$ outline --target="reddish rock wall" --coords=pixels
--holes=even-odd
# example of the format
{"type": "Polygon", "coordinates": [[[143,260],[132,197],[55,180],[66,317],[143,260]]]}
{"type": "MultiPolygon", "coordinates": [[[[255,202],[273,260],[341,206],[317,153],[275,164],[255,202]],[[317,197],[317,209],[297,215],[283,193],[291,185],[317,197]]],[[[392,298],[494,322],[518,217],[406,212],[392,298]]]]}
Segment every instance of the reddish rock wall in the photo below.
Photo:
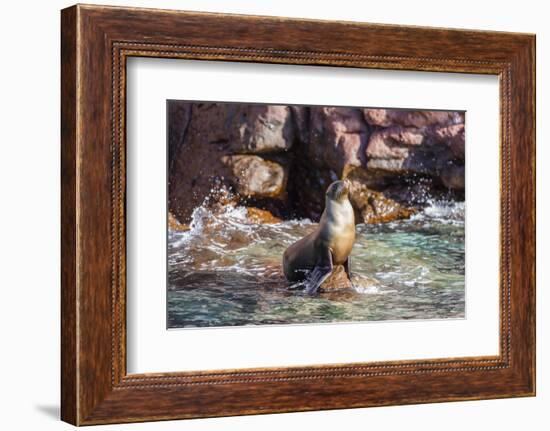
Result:
{"type": "Polygon", "coordinates": [[[169,128],[169,211],[180,223],[188,223],[193,209],[209,197],[214,201],[221,184],[231,188],[242,205],[267,210],[282,218],[308,217],[316,221],[323,210],[325,188],[335,179],[348,178],[352,183],[351,199],[360,222],[375,223],[409,217],[428,195],[450,193],[459,198],[463,197],[465,140],[464,114],[460,112],[267,105],[220,103],[196,103],[168,101],[169,128]]]}

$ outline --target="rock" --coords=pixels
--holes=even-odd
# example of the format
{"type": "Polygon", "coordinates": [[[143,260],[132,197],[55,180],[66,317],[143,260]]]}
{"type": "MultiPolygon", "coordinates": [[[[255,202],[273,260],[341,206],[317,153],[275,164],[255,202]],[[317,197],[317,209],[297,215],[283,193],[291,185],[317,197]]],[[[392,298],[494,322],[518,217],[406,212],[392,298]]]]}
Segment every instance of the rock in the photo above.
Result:
{"type": "Polygon", "coordinates": [[[317,222],[320,218],[325,206],[325,195],[327,187],[338,178],[337,174],[329,169],[316,168],[307,163],[308,161],[307,157],[303,157],[294,160],[288,185],[289,201],[291,205],[291,213],[293,217],[302,218],[308,218],[317,222]]]}
{"type": "Polygon", "coordinates": [[[366,223],[370,224],[388,222],[396,220],[406,219],[415,213],[415,209],[411,207],[406,203],[408,199],[400,200],[401,194],[394,188],[402,186],[400,181],[393,185],[392,183],[394,177],[381,175],[377,172],[372,172],[362,169],[353,169],[347,177],[350,185],[349,192],[349,199],[355,211],[355,223],[366,223]]]}
{"type": "Polygon", "coordinates": [[[373,133],[370,138],[366,151],[368,169],[379,169],[381,170],[400,173],[406,171],[424,172],[427,168],[410,162],[411,155],[421,147],[425,139],[424,135],[419,129],[411,128],[404,128],[396,126],[380,130],[373,133]]]}
{"type": "Polygon", "coordinates": [[[336,265],[333,270],[332,274],[323,282],[319,288],[321,292],[328,292],[341,290],[352,289],[352,285],[342,265],[336,265]]]}
{"type": "Polygon", "coordinates": [[[452,176],[447,166],[451,164],[462,165],[465,158],[465,140],[464,113],[458,112],[436,111],[421,111],[370,109],[365,109],[363,113],[367,122],[378,128],[371,134],[366,150],[367,170],[378,170],[396,175],[425,174],[440,181],[449,187],[451,175],[453,188],[459,188],[464,179],[460,179],[460,170],[453,170],[452,176]]]}
{"type": "Polygon", "coordinates": [[[427,133],[428,135],[438,143],[446,144],[452,154],[456,159],[465,160],[465,129],[464,124],[451,124],[453,125],[435,127],[427,133]]]}
{"type": "Polygon", "coordinates": [[[231,134],[231,146],[233,151],[241,153],[253,153],[258,154],[276,152],[289,150],[292,146],[294,139],[294,128],[289,107],[280,105],[243,105],[237,111],[233,119],[231,134]]]}
{"type": "Polygon", "coordinates": [[[230,181],[238,193],[242,196],[260,198],[284,198],[288,173],[287,168],[279,163],[270,160],[266,160],[254,155],[232,155],[222,157],[223,163],[230,168],[231,174],[230,181]]]}
{"type": "Polygon", "coordinates": [[[312,107],[310,117],[310,140],[307,153],[310,161],[320,168],[328,168],[334,170],[339,178],[351,167],[363,166],[365,159],[365,150],[367,142],[368,132],[367,126],[360,110],[353,108],[331,107],[312,107]]]}
{"type": "Polygon", "coordinates": [[[251,221],[255,223],[268,224],[274,224],[279,223],[282,221],[280,218],[276,217],[269,211],[254,207],[247,207],[247,216],[251,221]]]}
{"type": "Polygon", "coordinates": [[[169,124],[168,133],[168,144],[169,160],[171,164],[184,141],[185,135],[191,116],[191,105],[187,102],[175,100],[170,100],[167,104],[168,126],[169,124]]]}
{"type": "Polygon", "coordinates": [[[371,224],[380,223],[409,218],[416,212],[414,208],[405,206],[386,196],[381,192],[370,189],[364,182],[357,178],[347,178],[350,182],[350,200],[356,213],[356,223],[364,223],[371,224]]]}
{"type": "MultiPolygon", "coordinates": [[[[449,163],[464,160],[464,124],[454,124],[453,125],[418,128],[395,126],[377,130],[371,136],[366,150],[367,164],[367,170],[377,170],[396,175],[425,174],[443,181],[440,177],[443,171],[449,163]]],[[[456,170],[455,175],[460,174],[456,170]]]]}
{"type": "Polygon", "coordinates": [[[441,172],[440,177],[444,185],[448,188],[458,190],[465,190],[465,169],[464,165],[457,165],[450,163],[443,168],[441,172]]]}
{"type": "Polygon", "coordinates": [[[371,192],[369,198],[365,201],[358,208],[361,214],[363,222],[369,224],[383,223],[410,218],[417,211],[413,208],[405,207],[393,200],[386,197],[381,192],[371,192]]]}
{"type": "Polygon", "coordinates": [[[299,144],[308,143],[310,138],[310,126],[311,108],[307,106],[299,106],[293,105],[288,107],[292,114],[293,123],[295,132],[295,139],[299,144]]]}
{"type": "Polygon", "coordinates": [[[192,117],[206,126],[202,130],[194,129],[205,143],[222,145],[234,153],[250,153],[259,154],[286,151],[290,149],[294,140],[294,126],[290,108],[282,105],[262,105],[223,103],[200,103],[193,104],[192,117]]]}
{"type": "Polygon", "coordinates": [[[191,118],[187,127],[183,143],[177,148],[170,163],[168,183],[169,210],[176,219],[183,223],[190,223],[193,209],[203,204],[206,199],[223,186],[222,178],[230,173],[227,168],[220,159],[228,153],[228,144],[224,137],[226,132],[210,125],[221,123],[226,114],[226,110],[215,104],[188,103],[191,107],[191,118]]]}
{"type": "Polygon", "coordinates": [[[425,130],[413,128],[405,128],[398,126],[394,126],[374,132],[371,136],[366,150],[367,162],[367,169],[378,170],[400,174],[422,173],[437,176],[440,163],[447,160],[449,151],[445,145],[435,145],[425,130]]]}
{"type": "Polygon", "coordinates": [[[302,217],[318,220],[324,208],[326,187],[336,179],[351,178],[358,184],[356,193],[351,196],[357,208],[357,221],[375,223],[409,217],[414,212],[410,205],[421,207],[418,196],[451,192],[460,198],[464,187],[465,130],[463,113],[440,111],[413,111],[409,110],[238,104],[234,103],[196,103],[169,101],[168,106],[169,128],[169,210],[173,217],[182,224],[189,223],[192,211],[207,200],[225,202],[218,191],[225,188],[235,192],[231,199],[233,203],[269,212],[262,215],[250,209],[250,218],[266,224],[273,217],[291,218],[302,217]],[[427,181],[420,188],[416,187],[418,181],[427,181]]]}
{"type": "Polygon", "coordinates": [[[260,158],[248,159],[261,169],[253,176],[245,159],[239,159],[236,153],[249,152],[271,153],[289,150],[294,140],[294,127],[291,110],[285,106],[271,106],[230,104],[177,102],[169,120],[175,123],[169,125],[169,134],[176,141],[183,139],[181,145],[173,145],[170,156],[169,183],[169,208],[174,217],[182,223],[189,223],[193,209],[202,204],[208,198],[215,199],[217,191],[226,184],[231,183],[239,193],[243,192],[241,198],[253,196],[267,200],[261,204],[271,210],[280,209],[281,205],[280,201],[286,196],[287,164],[283,159],[281,163],[266,161],[260,158]],[[178,134],[170,130],[181,130],[176,124],[183,124],[185,108],[189,111],[189,119],[184,134],[178,134]],[[269,199],[278,201],[272,204],[269,199]],[[226,163],[231,159],[235,163],[226,163]]]}
{"type": "Polygon", "coordinates": [[[290,149],[294,140],[294,125],[289,107],[280,105],[266,105],[234,104],[227,103],[223,104],[201,104],[200,113],[203,122],[208,126],[203,132],[204,139],[210,143],[220,143],[225,145],[232,153],[261,154],[286,151],[290,149]]]}
{"type": "Polygon", "coordinates": [[[190,230],[190,226],[180,223],[173,214],[169,212],[168,215],[168,226],[169,230],[180,232],[184,232],[190,230]]]}
{"type": "Polygon", "coordinates": [[[234,119],[237,115],[238,105],[219,103],[189,103],[192,106],[190,123],[185,141],[198,141],[203,145],[226,150],[231,146],[230,138],[235,125],[234,119]]]}
{"type": "Polygon", "coordinates": [[[426,126],[435,125],[447,125],[451,124],[464,123],[464,113],[453,111],[402,110],[394,109],[369,109],[363,109],[363,114],[366,121],[369,125],[383,127],[397,126],[421,128],[426,126]]]}

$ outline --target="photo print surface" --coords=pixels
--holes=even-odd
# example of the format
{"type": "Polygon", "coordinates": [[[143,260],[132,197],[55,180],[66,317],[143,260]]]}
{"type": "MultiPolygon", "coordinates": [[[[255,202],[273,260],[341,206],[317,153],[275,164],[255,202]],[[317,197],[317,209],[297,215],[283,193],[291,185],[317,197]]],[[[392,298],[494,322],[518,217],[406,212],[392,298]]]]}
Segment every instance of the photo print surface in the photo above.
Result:
{"type": "Polygon", "coordinates": [[[167,104],[168,153],[167,282],[167,328],[182,328],[304,324],[465,318],[465,113],[461,111],[258,104],[169,100],[167,104]]]}

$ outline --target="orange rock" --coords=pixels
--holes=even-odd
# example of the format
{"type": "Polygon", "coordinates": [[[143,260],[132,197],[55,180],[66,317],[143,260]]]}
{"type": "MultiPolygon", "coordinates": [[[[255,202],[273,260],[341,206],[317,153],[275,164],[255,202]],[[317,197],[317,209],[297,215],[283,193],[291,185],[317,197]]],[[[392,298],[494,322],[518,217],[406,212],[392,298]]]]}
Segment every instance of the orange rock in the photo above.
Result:
{"type": "Polygon", "coordinates": [[[190,226],[180,223],[173,214],[169,212],[168,215],[168,226],[169,230],[175,231],[182,232],[190,230],[190,226]]]}
{"type": "Polygon", "coordinates": [[[363,207],[361,211],[361,215],[364,223],[371,224],[384,223],[396,220],[408,219],[417,212],[417,210],[409,207],[405,207],[390,199],[380,196],[378,198],[372,201],[372,204],[368,204],[363,207]]]}
{"type": "Polygon", "coordinates": [[[247,215],[250,220],[256,223],[272,224],[282,222],[279,218],[274,216],[271,212],[261,209],[254,207],[247,207],[247,215]]]}
{"type": "Polygon", "coordinates": [[[390,222],[396,220],[407,219],[417,212],[414,208],[406,206],[384,195],[382,192],[371,189],[366,183],[368,180],[360,176],[357,171],[353,171],[348,178],[350,182],[350,200],[356,212],[356,223],[361,223],[372,224],[390,222]]]}

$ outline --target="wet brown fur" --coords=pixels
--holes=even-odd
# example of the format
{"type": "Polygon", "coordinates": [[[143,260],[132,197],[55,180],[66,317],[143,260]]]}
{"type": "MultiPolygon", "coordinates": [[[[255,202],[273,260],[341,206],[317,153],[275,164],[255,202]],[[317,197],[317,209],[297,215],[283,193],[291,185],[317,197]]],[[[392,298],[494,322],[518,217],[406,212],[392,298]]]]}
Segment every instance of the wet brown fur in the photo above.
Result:
{"type": "Polygon", "coordinates": [[[355,222],[353,209],[348,197],[349,187],[347,181],[335,181],[327,188],[325,208],[316,230],[289,246],[285,251],[283,257],[283,268],[286,278],[290,281],[301,281],[306,277],[307,273],[320,264],[327,248],[330,250],[333,265],[342,265],[346,262],[351,251],[355,240],[355,222]]]}

